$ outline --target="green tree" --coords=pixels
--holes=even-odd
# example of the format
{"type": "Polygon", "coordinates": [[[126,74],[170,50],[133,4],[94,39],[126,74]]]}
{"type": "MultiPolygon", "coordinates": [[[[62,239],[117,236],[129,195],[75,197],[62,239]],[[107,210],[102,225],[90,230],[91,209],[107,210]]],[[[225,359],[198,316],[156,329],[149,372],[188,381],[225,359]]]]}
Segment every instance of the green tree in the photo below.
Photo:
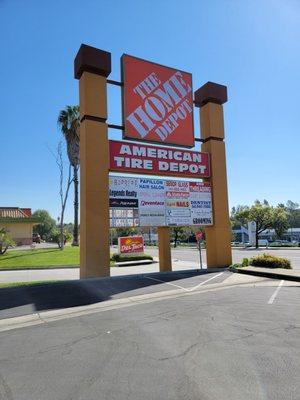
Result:
{"type": "Polygon", "coordinates": [[[15,242],[13,241],[5,228],[0,228],[0,255],[3,255],[7,250],[10,246],[15,246],[15,242]]]}
{"type": "Polygon", "coordinates": [[[271,207],[265,199],[263,202],[256,200],[254,204],[249,208],[242,210],[238,213],[236,215],[237,220],[247,222],[255,221],[256,225],[255,240],[256,244],[256,248],[258,248],[258,242],[259,234],[265,230],[273,227],[274,217],[274,212],[273,207],[271,207]]]}
{"type": "Polygon", "coordinates": [[[80,121],[79,106],[66,106],[65,109],[60,111],[58,119],[58,124],[65,139],[67,144],[67,154],[71,165],[73,169],[74,197],[74,222],[73,237],[73,241],[72,246],[79,246],[78,229],[78,211],[79,207],[78,192],[78,173],[80,161],[79,154],[80,130],[80,121]]]}
{"type": "Polygon", "coordinates": [[[232,207],[231,212],[230,218],[232,227],[232,229],[236,229],[240,227],[242,224],[243,226],[247,225],[247,221],[245,217],[244,211],[250,210],[249,209],[249,207],[245,205],[239,205],[236,207],[232,207]]]}
{"type": "Polygon", "coordinates": [[[70,233],[72,236],[73,238],[74,224],[72,223],[65,223],[64,226],[64,230],[70,233]]]}
{"type": "Polygon", "coordinates": [[[278,238],[281,239],[284,233],[285,233],[289,226],[288,217],[288,215],[285,209],[279,205],[279,206],[273,209],[273,222],[272,226],[275,231],[278,238]]]}
{"type": "Polygon", "coordinates": [[[56,221],[52,218],[47,210],[42,209],[38,209],[33,213],[33,217],[38,217],[41,221],[41,222],[33,227],[33,232],[38,234],[40,235],[42,239],[46,240],[46,241],[50,239],[51,233],[51,232],[56,226],[56,221]]]}
{"type": "Polygon", "coordinates": [[[116,228],[117,235],[118,237],[122,237],[131,236],[137,234],[137,228],[133,227],[119,227],[121,228],[116,228]]]}
{"type": "Polygon", "coordinates": [[[285,207],[288,214],[288,221],[291,232],[291,240],[292,242],[293,238],[292,228],[297,227],[297,219],[299,208],[299,204],[290,200],[288,200],[285,207]]]}
{"type": "Polygon", "coordinates": [[[60,229],[56,228],[55,228],[51,231],[50,240],[58,245],[59,249],[62,249],[66,243],[72,240],[72,234],[66,230],[63,231],[63,244],[61,238],[61,233],[60,229]]]}
{"type": "Polygon", "coordinates": [[[176,248],[178,243],[178,241],[185,240],[188,238],[191,232],[189,228],[185,227],[177,226],[171,228],[171,232],[174,243],[174,248],[176,248]]]}

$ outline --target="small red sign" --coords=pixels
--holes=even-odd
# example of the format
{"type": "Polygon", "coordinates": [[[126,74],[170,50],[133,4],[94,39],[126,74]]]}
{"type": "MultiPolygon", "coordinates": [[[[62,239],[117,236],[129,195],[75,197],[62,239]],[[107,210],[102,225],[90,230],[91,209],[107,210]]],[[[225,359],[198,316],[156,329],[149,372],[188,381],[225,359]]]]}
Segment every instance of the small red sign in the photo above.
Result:
{"type": "Polygon", "coordinates": [[[202,237],[203,237],[203,233],[201,232],[197,232],[195,236],[196,236],[196,238],[197,242],[201,241],[202,237]]]}
{"type": "Polygon", "coordinates": [[[123,113],[125,129],[123,136],[124,138],[190,147],[194,147],[193,107],[192,74],[127,55],[122,55],[122,70],[124,86],[123,95],[123,113]]]}
{"type": "Polygon", "coordinates": [[[119,253],[122,254],[130,254],[143,253],[144,251],[144,241],[142,236],[131,236],[127,237],[119,237],[118,240],[119,253]]]}
{"type": "Polygon", "coordinates": [[[135,143],[116,141],[109,140],[110,162],[110,171],[137,173],[156,175],[161,175],[183,177],[188,177],[201,178],[210,176],[210,169],[209,154],[200,152],[168,147],[163,147],[147,145],[142,145],[135,143]]]}

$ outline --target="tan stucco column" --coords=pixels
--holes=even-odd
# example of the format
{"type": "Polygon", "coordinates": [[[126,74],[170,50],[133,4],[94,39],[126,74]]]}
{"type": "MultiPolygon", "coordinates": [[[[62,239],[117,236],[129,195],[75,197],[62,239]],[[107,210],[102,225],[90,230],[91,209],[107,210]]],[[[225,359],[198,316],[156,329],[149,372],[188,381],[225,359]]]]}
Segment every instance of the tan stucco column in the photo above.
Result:
{"type": "Polygon", "coordinates": [[[75,78],[79,79],[80,99],[80,116],[81,120],[80,133],[80,278],[110,276],[109,218],[109,151],[107,119],[107,78],[111,71],[111,54],[107,52],[85,45],[81,45],[74,62],[75,78]]]}
{"type": "Polygon", "coordinates": [[[200,115],[201,137],[203,143],[201,147],[201,151],[210,153],[211,163],[211,178],[207,180],[210,181],[212,186],[213,214],[214,223],[212,227],[205,227],[207,264],[208,268],[213,267],[224,267],[232,264],[231,241],[231,230],[229,214],[226,165],[226,158],[224,136],[223,103],[227,102],[227,88],[225,86],[210,82],[208,82],[195,92],[195,105],[200,108],[200,115]]]}
{"type": "Polygon", "coordinates": [[[172,271],[171,253],[170,240],[170,228],[168,227],[159,227],[157,228],[158,236],[159,258],[159,266],[160,272],[172,271]]]}

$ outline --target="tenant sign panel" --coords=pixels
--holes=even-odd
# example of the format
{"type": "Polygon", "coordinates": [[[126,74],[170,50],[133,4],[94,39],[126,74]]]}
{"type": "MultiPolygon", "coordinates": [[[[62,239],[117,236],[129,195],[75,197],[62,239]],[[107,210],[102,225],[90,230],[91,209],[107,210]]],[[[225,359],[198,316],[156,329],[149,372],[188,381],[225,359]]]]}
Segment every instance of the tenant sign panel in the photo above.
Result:
{"type": "Polygon", "coordinates": [[[186,147],[194,147],[194,142],[192,80],[192,74],[183,71],[168,67],[127,55],[122,55],[122,79],[124,84],[123,91],[123,113],[124,131],[123,138],[167,144],[171,144],[186,147]]]}
{"type": "Polygon", "coordinates": [[[127,227],[168,226],[213,225],[211,187],[209,183],[196,181],[184,181],[166,180],[146,178],[129,178],[121,176],[110,176],[109,190],[110,212],[110,227],[127,227]]]}

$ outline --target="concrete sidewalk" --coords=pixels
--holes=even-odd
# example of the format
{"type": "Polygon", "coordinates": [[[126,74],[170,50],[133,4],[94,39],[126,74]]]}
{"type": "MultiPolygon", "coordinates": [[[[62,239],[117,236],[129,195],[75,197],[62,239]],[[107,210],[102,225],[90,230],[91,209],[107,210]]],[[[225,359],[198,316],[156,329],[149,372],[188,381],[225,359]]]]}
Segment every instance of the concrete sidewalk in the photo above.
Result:
{"type": "MultiPolygon", "coordinates": [[[[79,279],[79,268],[56,268],[51,269],[41,269],[0,271],[0,283],[21,282],[39,281],[60,280],[74,280],[79,279]]],[[[158,262],[153,262],[155,263],[145,265],[121,266],[111,267],[110,270],[111,276],[120,276],[141,274],[159,272],[159,266],[158,262]]],[[[173,258],[172,263],[173,271],[183,271],[193,269],[199,269],[199,263],[188,261],[180,261],[173,258]]],[[[207,269],[206,265],[204,265],[204,269],[207,269]]]]}
{"type": "MultiPolygon", "coordinates": [[[[19,270],[7,270],[0,271],[0,283],[43,281],[54,281],[75,280],[79,279],[79,268],[69,268],[64,268],[19,270]]],[[[254,267],[250,266],[231,270],[233,272],[258,276],[265,277],[272,279],[281,279],[295,281],[300,281],[300,270],[278,269],[280,268],[273,269],[254,267]]],[[[159,272],[159,265],[156,258],[155,263],[143,265],[131,265],[110,267],[110,272],[111,276],[120,276],[144,274],[159,272]]],[[[184,261],[173,259],[172,262],[172,271],[178,271],[199,270],[199,263],[191,261],[184,261]]],[[[202,269],[208,269],[205,264],[202,269]]]]}

